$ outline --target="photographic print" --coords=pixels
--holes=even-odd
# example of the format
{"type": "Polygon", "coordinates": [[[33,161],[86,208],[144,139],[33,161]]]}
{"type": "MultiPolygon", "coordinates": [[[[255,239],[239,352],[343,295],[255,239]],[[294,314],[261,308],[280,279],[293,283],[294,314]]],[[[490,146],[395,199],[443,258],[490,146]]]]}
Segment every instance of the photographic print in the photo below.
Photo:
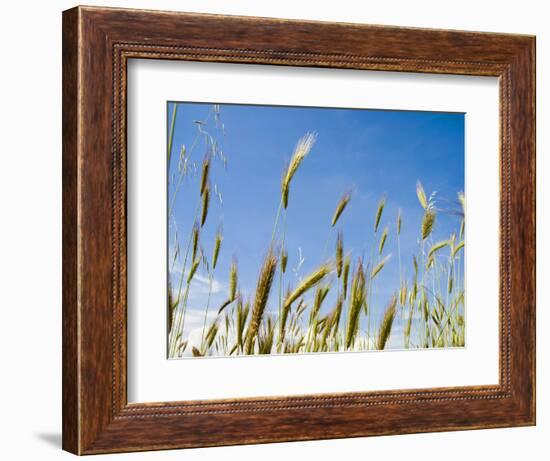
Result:
{"type": "Polygon", "coordinates": [[[536,425],[536,37],[525,35],[174,12],[78,6],[63,12],[63,197],[62,448],[78,455],[390,435],[536,425]]]}
{"type": "Polygon", "coordinates": [[[167,102],[167,347],[168,358],[215,357],[269,354],[333,353],[465,347],[465,251],[464,114],[438,112],[177,102],[167,102]]]}

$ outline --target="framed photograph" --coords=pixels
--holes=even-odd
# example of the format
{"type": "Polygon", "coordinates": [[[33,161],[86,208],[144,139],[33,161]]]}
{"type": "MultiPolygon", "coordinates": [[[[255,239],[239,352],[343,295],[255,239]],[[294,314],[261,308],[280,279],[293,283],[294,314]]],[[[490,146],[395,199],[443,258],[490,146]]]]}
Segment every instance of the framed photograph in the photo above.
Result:
{"type": "Polygon", "coordinates": [[[87,7],[79,7],[63,12],[63,448],[69,452],[86,454],[531,425],[535,424],[535,38],[528,36],[87,7]]]}

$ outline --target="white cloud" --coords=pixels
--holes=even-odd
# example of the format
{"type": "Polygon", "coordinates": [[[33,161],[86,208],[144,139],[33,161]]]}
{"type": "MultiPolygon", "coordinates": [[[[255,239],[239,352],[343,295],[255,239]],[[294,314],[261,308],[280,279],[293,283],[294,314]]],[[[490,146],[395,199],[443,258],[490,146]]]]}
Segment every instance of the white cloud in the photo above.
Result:
{"type": "MultiPolygon", "coordinates": [[[[206,317],[206,325],[204,324],[205,316],[204,310],[200,309],[188,309],[185,318],[185,322],[183,332],[183,337],[188,343],[182,357],[191,357],[193,346],[200,350],[203,336],[203,329],[204,327],[205,334],[217,317],[217,313],[216,309],[209,310],[209,311],[206,317]]],[[[236,332],[230,329],[228,339],[228,343],[232,346],[236,340],[236,332]]],[[[223,316],[219,318],[218,325],[220,328],[224,328],[223,316]]],[[[174,320],[176,323],[182,314],[179,310],[175,316],[174,320]]]]}
{"type": "MultiPolygon", "coordinates": [[[[182,337],[189,342],[183,355],[184,357],[192,355],[192,347],[200,348],[205,317],[205,311],[201,309],[188,309],[185,315],[183,333],[182,337]]],[[[206,331],[217,316],[216,309],[211,309],[206,316],[206,331]]],[[[174,316],[174,325],[177,325],[183,314],[179,309],[174,316]]]]}
{"type": "MultiPolygon", "coordinates": [[[[202,293],[208,293],[210,282],[209,278],[199,274],[195,274],[191,283],[191,290],[196,290],[202,293]]],[[[222,291],[224,285],[213,277],[212,282],[211,294],[216,294],[222,291]]]]}
{"type": "MultiPolygon", "coordinates": [[[[224,284],[215,278],[212,278],[212,284],[210,288],[210,278],[199,273],[196,273],[193,277],[190,287],[189,294],[190,300],[198,295],[207,295],[211,287],[211,294],[214,295],[219,293],[223,291],[225,286],[224,284]]],[[[182,271],[181,264],[180,266],[177,262],[174,267],[170,272],[172,273],[179,274],[177,278],[181,277],[182,271]]],[[[184,276],[184,285],[188,275],[189,271],[187,270],[184,276]]]]}

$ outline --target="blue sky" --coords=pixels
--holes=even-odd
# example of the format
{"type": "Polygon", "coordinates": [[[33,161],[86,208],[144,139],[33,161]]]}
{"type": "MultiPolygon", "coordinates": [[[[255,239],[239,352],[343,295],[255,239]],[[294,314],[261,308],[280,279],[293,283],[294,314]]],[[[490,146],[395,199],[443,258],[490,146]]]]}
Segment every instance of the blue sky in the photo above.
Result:
{"type": "MultiPolygon", "coordinates": [[[[198,131],[196,120],[207,121],[204,127],[220,145],[227,160],[227,168],[218,160],[214,161],[211,173],[211,186],[221,191],[222,203],[212,200],[207,221],[200,234],[206,256],[210,257],[216,231],[221,224],[224,236],[211,303],[214,311],[227,296],[229,268],[233,257],[238,260],[240,289],[246,294],[253,294],[259,267],[269,245],[279,201],[282,170],[290,159],[297,141],[308,132],[316,133],[316,143],[291,183],[285,244],[289,255],[288,268],[297,268],[300,250],[304,261],[297,276],[290,269],[285,276],[284,286],[295,286],[300,276],[304,276],[333,254],[337,229],[343,230],[345,252],[368,259],[377,253],[379,237],[373,234],[374,218],[378,201],[385,195],[386,204],[380,227],[388,226],[389,234],[384,255],[393,254],[378,278],[373,293],[374,311],[380,312],[399,283],[399,266],[395,230],[397,210],[401,209],[403,224],[400,240],[403,273],[412,273],[412,255],[418,253],[418,239],[423,212],[415,192],[417,179],[421,181],[427,194],[436,191],[436,203],[439,210],[433,241],[445,239],[460,226],[459,219],[451,212],[458,209],[457,192],[464,191],[464,114],[427,112],[232,105],[220,105],[220,124],[216,127],[211,104],[180,102],[178,106],[169,176],[176,175],[179,149],[185,144],[188,154],[198,131]],[[337,202],[345,191],[351,191],[353,197],[333,231],[330,223],[337,202]],[[322,255],[328,238],[328,250],[322,255]]],[[[196,162],[199,172],[184,179],[175,201],[173,219],[169,226],[169,256],[172,261],[174,233],[177,226],[182,253],[185,249],[199,199],[198,186],[201,162],[205,154],[205,144],[200,140],[191,152],[190,162],[196,162]]],[[[191,319],[203,311],[207,291],[206,272],[200,268],[198,281],[191,287],[189,309],[191,319]]],[[[171,272],[172,284],[176,286],[182,261],[171,272]]],[[[171,120],[173,103],[168,103],[166,119],[171,120]]],[[[167,191],[171,199],[175,186],[171,183],[167,191]]]]}

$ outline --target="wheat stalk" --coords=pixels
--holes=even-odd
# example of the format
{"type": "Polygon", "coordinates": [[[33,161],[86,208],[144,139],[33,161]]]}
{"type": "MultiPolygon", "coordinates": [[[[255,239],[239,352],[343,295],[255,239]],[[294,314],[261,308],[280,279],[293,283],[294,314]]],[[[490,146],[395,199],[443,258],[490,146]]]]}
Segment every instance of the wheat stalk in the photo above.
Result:
{"type": "Polygon", "coordinates": [[[204,190],[203,194],[202,195],[202,204],[201,223],[201,227],[203,227],[206,221],[208,213],[209,208],[210,196],[210,189],[209,185],[207,185],[204,190]]]}
{"type": "Polygon", "coordinates": [[[362,307],[366,300],[366,285],[362,262],[360,260],[353,277],[352,282],[348,315],[348,319],[345,344],[347,349],[349,349],[355,340],[359,326],[359,315],[362,307]]]}
{"type": "Polygon", "coordinates": [[[199,228],[196,222],[193,226],[192,235],[192,255],[191,260],[194,261],[196,257],[198,249],[199,237],[199,228]]]}
{"type": "Polygon", "coordinates": [[[219,254],[221,247],[222,236],[219,228],[216,234],[213,252],[212,261],[212,269],[209,273],[208,295],[207,300],[204,316],[202,332],[201,341],[201,348],[203,344],[206,325],[211,298],[212,290],[213,278],[213,274],[216,267],[219,254]]]}
{"type": "Polygon", "coordinates": [[[323,264],[301,281],[299,285],[286,297],[284,302],[284,306],[292,304],[295,300],[301,296],[307,291],[313,287],[322,280],[330,273],[332,269],[330,264],[326,263],[323,264]]]}
{"type": "Polygon", "coordinates": [[[436,215],[434,211],[428,208],[425,212],[423,218],[421,226],[421,232],[423,241],[432,233],[436,215]]]}
{"type": "Polygon", "coordinates": [[[463,192],[459,192],[457,195],[459,202],[461,205],[463,216],[465,213],[465,205],[466,207],[465,200],[465,196],[463,192]]]}
{"type": "Polygon", "coordinates": [[[407,296],[407,284],[405,283],[403,283],[400,288],[399,295],[399,300],[401,305],[404,306],[406,302],[407,296]]]}
{"type": "Polygon", "coordinates": [[[385,205],[385,201],[386,201],[385,197],[382,197],[379,202],[377,207],[377,211],[375,217],[375,223],[374,228],[375,232],[377,232],[380,222],[383,212],[385,205]]]}
{"type": "Polygon", "coordinates": [[[333,331],[333,335],[337,335],[336,334],[339,330],[339,326],[344,299],[345,296],[342,294],[339,295],[337,299],[335,307],[332,314],[332,320],[331,320],[333,331]]]}
{"type": "Polygon", "coordinates": [[[242,296],[239,295],[237,301],[237,319],[236,323],[237,329],[237,344],[242,350],[243,344],[243,335],[250,308],[250,304],[247,302],[245,307],[243,309],[242,296]]]}
{"type": "Polygon", "coordinates": [[[351,194],[348,192],[343,195],[337,205],[332,219],[332,227],[334,227],[342,213],[351,199],[351,194]]]}
{"type": "Polygon", "coordinates": [[[429,204],[423,187],[420,181],[417,181],[416,186],[416,191],[419,202],[423,209],[426,210],[429,208],[429,204]]]}
{"type": "Polygon", "coordinates": [[[377,342],[377,349],[382,350],[384,349],[390,336],[393,323],[395,317],[396,309],[397,299],[394,295],[386,309],[380,325],[379,330],[377,342]]]}
{"type": "Polygon", "coordinates": [[[217,234],[216,234],[214,247],[213,251],[212,262],[212,266],[214,270],[216,267],[223,238],[223,237],[220,230],[218,230],[217,234]]]}
{"type": "Polygon", "coordinates": [[[173,323],[174,313],[176,308],[178,304],[178,300],[174,300],[173,298],[173,294],[170,282],[168,282],[167,290],[168,292],[167,301],[168,313],[167,311],[168,327],[168,331],[171,331],[173,323]]]}
{"type": "MultiPolygon", "coordinates": [[[[290,304],[286,306],[283,306],[279,322],[279,344],[283,344],[285,338],[286,332],[286,325],[291,306],[290,304]]],[[[300,308],[300,305],[297,307],[300,308]]]]}
{"type": "Polygon", "coordinates": [[[383,251],[387,238],[388,234],[388,228],[386,227],[383,232],[380,239],[379,246],[379,255],[381,255],[383,251]]]}
{"type": "Polygon", "coordinates": [[[461,241],[454,247],[452,253],[452,257],[454,258],[459,251],[464,247],[464,241],[461,241]]]}
{"type": "Polygon", "coordinates": [[[167,147],[168,155],[168,165],[170,165],[171,155],[172,151],[173,139],[174,132],[177,113],[178,104],[174,103],[173,107],[172,116],[169,133],[168,143],[167,147]]]}
{"type": "Polygon", "coordinates": [[[224,301],[218,310],[217,315],[221,314],[227,306],[229,306],[233,301],[230,299],[228,299],[224,301]]]}
{"type": "Polygon", "coordinates": [[[230,302],[234,301],[236,297],[237,287],[238,276],[237,269],[237,264],[235,260],[235,258],[232,262],[230,270],[229,296],[230,302]]]}
{"type": "Polygon", "coordinates": [[[322,304],[328,293],[330,289],[330,286],[326,286],[324,287],[318,287],[315,292],[314,303],[312,309],[310,313],[310,325],[318,315],[322,304]]]}
{"type": "Polygon", "coordinates": [[[350,256],[347,256],[344,263],[342,274],[342,278],[343,298],[345,299],[347,295],[348,283],[349,274],[351,262],[351,260],[350,256]]]}
{"type": "Polygon", "coordinates": [[[203,161],[201,174],[200,189],[200,193],[201,197],[205,192],[207,187],[209,177],[210,163],[210,156],[206,155],[203,161]]]}
{"type": "Polygon", "coordinates": [[[430,258],[437,252],[450,244],[450,240],[444,240],[446,241],[441,241],[436,243],[432,246],[428,252],[428,258],[430,258]]]}
{"type": "Polygon", "coordinates": [[[278,261],[271,248],[270,248],[265,258],[258,278],[254,303],[252,310],[250,323],[247,331],[246,352],[248,354],[252,354],[255,340],[260,326],[264,311],[266,307],[278,261]]]}
{"type": "Polygon", "coordinates": [[[192,353],[194,357],[201,357],[204,355],[200,352],[201,351],[194,346],[192,348],[192,353]]]}
{"type": "Polygon", "coordinates": [[[375,278],[379,272],[380,272],[391,256],[391,254],[390,254],[385,257],[372,269],[370,277],[371,280],[375,278]]]}
{"type": "Polygon", "coordinates": [[[335,257],[337,274],[338,278],[340,278],[343,268],[343,237],[342,232],[339,232],[337,236],[336,247],[336,253],[335,257]]]}
{"type": "Polygon", "coordinates": [[[193,263],[189,272],[187,280],[187,284],[191,284],[190,283],[194,276],[199,266],[200,260],[200,258],[197,258],[193,263]]]}
{"type": "Polygon", "coordinates": [[[311,133],[308,133],[299,140],[296,146],[290,162],[284,173],[282,181],[282,195],[284,208],[286,209],[288,205],[289,188],[293,177],[301,164],[312,148],[315,142],[315,135],[311,133]]]}
{"type": "Polygon", "coordinates": [[[258,350],[259,354],[270,354],[272,349],[274,336],[274,324],[271,318],[269,316],[267,319],[267,323],[264,323],[263,331],[261,335],[259,335],[258,340],[258,350]]]}
{"type": "Polygon", "coordinates": [[[288,254],[286,249],[283,249],[281,253],[281,264],[280,262],[281,268],[281,272],[285,274],[286,270],[288,259],[288,254]]]}
{"type": "Polygon", "coordinates": [[[397,235],[399,236],[401,232],[402,224],[402,222],[401,209],[398,209],[397,217],[396,222],[396,227],[397,235]]]}
{"type": "Polygon", "coordinates": [[[217,322],[214,322],[210,327],[207,333],[205,338],[206,344],[206,348],[204,352],[203,351],[203,355],[205,355],[207,350],[211,347],[215,339],[218,332],[218,327],[217,322]]]}

